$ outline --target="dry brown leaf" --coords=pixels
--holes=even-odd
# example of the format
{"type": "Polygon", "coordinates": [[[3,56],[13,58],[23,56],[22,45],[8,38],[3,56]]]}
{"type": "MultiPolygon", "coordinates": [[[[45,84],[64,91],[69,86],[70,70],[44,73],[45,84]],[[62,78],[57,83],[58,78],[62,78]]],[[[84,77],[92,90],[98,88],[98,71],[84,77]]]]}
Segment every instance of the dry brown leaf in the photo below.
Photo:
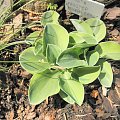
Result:
{"type": "Polygon", "coordinates": [[[93,90],[91,94],[90,94],[93,98],[97,98],[97,97],[99,93],[98,94],[98,90],[93,90]]]}
{"type": "Polygon", "coordinates": [[[22,76],[20,77],[30,79],[31,78],[31,74],[24,70],[20,69],[18,72],[19,76],[22,76]]]}
{"type": "Polygon", "coordinates": [[[104,19],[113,20],[117,18],[118,17],[120,17],[120,8],[119,7],[115,7],[113,8],[107,9],[107,11],[105,15],[104,19]]]}
{"type": "Polygon", "coordinates": [[[118,36],[120,34],[118,30],[116,29],[115,29],[111,31],[110,34],[112,36],[118,36]]]}
{"type": "Polygon", "coordinates": [[[120,100],[120,88],[119,87],[115,87],[115,89],[117,93],[117,94],[119,97],[120,100]]]}
{"type": "Polygon", "coordinates": [[[106,112],[111,113],[113,108],[113,104],[112,104],[111,100],[106,97],[103,97],[103,106],[106,112]]]}
{"type": "Polygon", "coordinates": [[[97,117],[102,117],[104,115],[104,111],[102,109],[98,108],[96,108],[95,111],[96,111],[97,117]]]}
{"type": "Polygon", "coordinates": [[[110,90],[108,94],[109,99],[116,104],[120,104],[120,99],[116,91],[117,90],[110,90]]]}
{"type": "Polygon", "coordinates": [[[116,78],[115,81],[116,86],[120,88],[120,78],[116,78]]]}
{"type": "Polygon", "coordinates": [[[20,13],[14,17],[13,20],[14,30],[18,31],[17,30],[17,29],[21,29],[22,25],[23,18],[23,14],[21,13],[20,13]]]}
{"type": "Polygon", "coordinates": [[[22,26],[23,15],[21,13],[19,14],[13,18],[13,23],[7,24],[5,24],[2,31],[0,29],[0,33],[1,32],[4,34],[2,35],[0,41],[1,39],[0,43],[1,42],[0,44],[3,44],[9,42],[14,35],[16,33],[20,31],[22,26]]]}

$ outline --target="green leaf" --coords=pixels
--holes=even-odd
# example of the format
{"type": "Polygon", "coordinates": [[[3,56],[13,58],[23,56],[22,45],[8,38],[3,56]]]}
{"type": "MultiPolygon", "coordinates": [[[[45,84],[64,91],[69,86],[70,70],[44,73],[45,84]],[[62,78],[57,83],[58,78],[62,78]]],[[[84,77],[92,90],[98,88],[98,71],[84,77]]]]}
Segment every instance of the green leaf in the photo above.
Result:
{"type": "Polygon", "coordinates": [[[77,31],[72,31],[74,32],[70,32],[69,35],[69,39],[71,44],[80,43],[82,43],[86,40],[82,38],[81,33],[77,31]]]}
{"type": "Polygon", "coordinates": [[[56,94],[60,91],[59,81],[58,79],[58,75],[61,73],[57,72],[54,72],[46,71],[40,74],[34,74],[30,81],[30,83],[28,95],[30,103],[30,104],[35,105],[36,105],[40,103],[46,99],[50,96],[56,94]]]}
{"type": "Polygon", "coordinates": [[[32,33],[26,37],[26,42],[28,42],[32,44],[34,44],[35,41],[39,39],[41,39],[41,32],[40,31],[36,31],[32,33]]]}
{"type": "Polygon", "coordinates": [[[120,60],[120,44],[117,44],[119,43],[108,41],[110,42],[101,42],[100,45],[99,43],[95,49],[100,55],[101,58],[104,58],[116,60],[120,60]]]}
{"type": "Polygon", "coordinates": [[[87,57],[87,61],[89,66],[93,66],[98,62],[99,58],[99,53],[98,52],[93,50],[93,51],[88,52],[87,57]]]}
{"type": "Polygon", "coordinates": [[[110,63],[108,63],[108,62],[103,60],[99,60],[99,62],[97,64],[101,65],[101,72],[98,78],[102,86],[107,87],[111,87],[113,80],[113,74],[112,69],[110,63]]]}
{"type": "Polygon", "coordinates": [[[71,104],[74,104],[75,102],[71,97],[61,90],[60,90],[59,94],[63,100],[71,104]]]}
{"type": "Polygon", "coordinates": [[[66,29],[63,27],[57,24],[47,24],[45,28],[43,39],[44,44],[43,45],[43,50],[44,54],[46,54],[46,50],[47,44],[53,44],[57,46],[63,51],[67,48],[69,41],[69,35],[66,29]]]}
{"type": "Polygon", "coordinates": [[[51,11],[46,11],[43,15],[41,19],[42,26],[43,24],[44,26],[49,23],[55,23],[60,24],[58,22],[59,14],[55,11],[49,10],[51,11]]]}
{"type": "Polygon", "coordinates": [[[68,35],[70,35],[70,41],[75,41],[75,43],[81,43],[86,42],[88,44],[98,44],[98,43],[95,38],[95,37],[87,33],[79,32],[74,32],[76,31],[72,32],[68,35]]]}
{"type": "Polygon", "coordinates": [[[43,43],[42,39],[40,39],[36,41],[35,44],[35,50],[34,51],[35,55],[40,54],[38,53],[42,52],[43,46],[42,45],[42,41],[43,43]]]}
{"type": "Polygon", "coordinates": [[[90,27],[86,22],[80,20],[74,19],[70,19],[72,23],[76,29],[77,31],[87,33],[91,35],[93,35],[92,29],[90,27]]]}
{"type": "Polygon", "coordinates": [[[90,48],[91,47],[96,45],[94,44],[90,44],[83,42],[85,43],[82,43],[74,45],[74,47],[78,47],[82,49],[90,48]]]}
{"type": "Polygon", "coordinates": [[[34,74],[35,73],[39,73],[44,71],[49,68],[50,68],[50,66],[47,61],[43,54],[41,53],[37,55],[34,54],[34,47],[30,47],[26,49],[20,54],[19,59],[21,66],[30,73],[34,74]]]}
{"type": "Polygon", "coordinates": [[[58,58],[57,63],[58,65],[66,68],[69,68],[81,66],[85,66],[86,65],[86,61],[82,60],[80,60],[79,55],[83,53],[85,51],[82,49],[78,46],[79,47],[75,47],[69,48],[66,50],[62,52],[58,58]]]}
{"type": "Polygon", "coordinates": [[[68,74],[67,76],[68,73],[64,73],[64,74],[65,75],[61,76],[60,81],[60,87],[62,91],[63,91],[68,95],[79,105],[81,105],[83,103],[84,97],[84,88],[82,84],[80,82],[70,78],[68,74]]]}
{"type": "Polygon", "coordinates": [[[52,44],[48,44],[47,47],[46,54],[47,58],[50,63],[56,63],[56,61],[61,52],[61,49],[57,46],[52,44]]]}
{"type": "Polygon", "coordinates": [[[104,23],[104,22],[97,18],[92,18],[85,21],[85,23],[87,23],[91,28],[93,32],[93,34],[98,42],[102,40],[103,40],[106,35],[106,27],[104,23]]]}
{"type": "Polygon", "coordinates": [[[92,82],[97,79],[100,73],[100,66],[95,66],[91,67],[86,67],[74,68],[72,75],[75,79],[79,80],[82,84],[88,84],[92,82]]]}

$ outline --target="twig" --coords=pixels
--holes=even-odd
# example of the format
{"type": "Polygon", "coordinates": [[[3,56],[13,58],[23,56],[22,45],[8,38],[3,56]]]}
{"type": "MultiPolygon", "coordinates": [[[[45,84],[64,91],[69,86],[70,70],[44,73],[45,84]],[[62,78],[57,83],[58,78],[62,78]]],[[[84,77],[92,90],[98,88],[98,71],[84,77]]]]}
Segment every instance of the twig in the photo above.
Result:
{"type": "Polygon", "coordinates": [[[68,120],[67,117],[66,113],[63,113],[64,120],[68,120]]]}
{"type": "Polygon", "coordinates": [[[87,113],[89,114],[80,115],[76,115],[76,117],[84,117],[88,115],[91,115],[93,113],[87,113]]]}

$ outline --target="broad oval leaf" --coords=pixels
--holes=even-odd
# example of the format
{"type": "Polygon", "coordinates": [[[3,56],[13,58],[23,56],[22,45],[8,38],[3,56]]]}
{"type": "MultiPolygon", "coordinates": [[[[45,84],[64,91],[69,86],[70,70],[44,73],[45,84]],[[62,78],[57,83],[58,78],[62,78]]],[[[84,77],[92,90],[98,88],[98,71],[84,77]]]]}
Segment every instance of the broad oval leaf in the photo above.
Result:
{"type": "Polygon", "coordinates": [[[71,104],[74,104],[75,102],[71,97],[61,90],[60,90],[59,94],[63,100],[71,104]]]}
{"type": "Polygon", "coordinates": [[[98,44],[98,43],[94,36],[91,35],[87,33],[81,32],[72,32],[68,35],[70,35],[70,40],[72,41],[73,40],[77,43],[81,43],[86,42],[88,44],[98,44]]]}
{"type": "Polygon", "coordinates": [[[93,34],[98,42],[102,40],[103,40],[106,35],[106,27],[104,23],[104,22],[97,18],[91,18],[89,19],[88,19],[84,22],[86,23],[90,26],[93,32],[93,34]]]}
{"type": "Polygon", "coordinates": [[[43,50],[44,54],[46,54],[46,50],[47,44],[53,44],[57,46],[63,51],[67,48],[69,41],[69,35],[66,29],[63,27],[57,24],[54,24],[50,23],[52,24],[47,24],[45,28],[43,39],[43,50]]]}
{"type": "Polygon", "coordinates": [[[30,81],[30,83],[28,95],[30,103],[30,104],[35,105],[39,104],[40,103],[46,99],[50,96],[56,94],[60,91],[59,81],[58,79],[58,75],[61,73],[57,72],[52,72],[48,71],[46,72],[46,71],[40,74],[34,74],[30,81]]]}
{"type": "Polygon", "coordinates": [[[85,51],[82,49],[78,46],[79,47],[75,47],[69,48],[61,53],[59,57],[58,56],[57,64],[60,66],[67,68],[71,68],[81,66],[86,66],[86,61],[84,60],[80,60],[79,55],[83,53],[85,51]]]}
{"type": "Polygon", "coordinates": [[[82,33],[81,31],[80,35],[81,33],[81,38],[84,39],[87,44],[95,44],[93,45],[97,44],[98,44],[98,43],[95,38],[95,37],[87,33],[82,33]]]}
{"type": "Polygon", "coordinates": [[[56,61],[61,52],[61,49],[57,46],[52,44],[48,44],[47,47],[46,53],[47,59],[50,63],[56,63],[56,61]]]}
{"type": "Polygon", "coordinates": [[[88,52],[87,57],[86,56],[88,64],[89,66],[93,66],[98,62],[99,58],[99,53],[98,52],[93,50],[93,51],[88,52]]]}
{"type": "Polygon", "coordinates": [[[77,31],[87,33],[91,35],[93,35],[92,29],[90,27],[86,22],[76,19],[70,19],[72,23],[76,29],[77,31]]]}
{"type": "Polygon", "coordinates": [[[26,42],[28,42],[32,44],[34,44],[35,41],[39,39],[41,39],[41,31],[36,31],[32,33],[26,37],[26,42]]]}
{"type": "Polygon", "coordinates": [[[92,67],[84,67],[76,68],[74,69],[72,74],[73,78],[77,79],[78,80],[83,84],[88,84],[92,82],[97,79],[100,73],[100,69],[101,71],[100,66],[94,66],[92,67]]]}
{"type": "Polygon", "coordinates": [[[50,66],[47,61],[43,54],[42,53],[35,55],[34,52],[34,47],[30,47],[26,49],[20,54],[19,59],[21,66],[27,71],[32,74],[37,73],[43,72],[44,71],[49,68],[50,68],[50,66]]]}
{"type": "Polygon", "coordinates": [[[101,58],[104,58],[116,60],[120,60],[120,44],[119,44],[115,42],[107,41],[109,42],[102,42],[96,46],[95,50],[99,53],[101,58]]]}
{"type": "Polygon", "coordinates": [[[74,44],[73,45],[76,43],[82,43],[86,40],[82,38],[80,32],[76,31],[72,31],[74,32],[70,32],[69,35],[70,44],[74,44]]]}
{"type": "Polygon", "coordinates": [[[107,87],[111,87],[113,80],[113,74],[112,69],[110,63],[106,62],[108,61],[100,60],[97,64],[101,65],[101,70],[100,74],[98,78],[102,86],[107,87]]]}
{"type": "Polygon", "coordinates": [[[34,51],[35,55],[39,54],[41,51],[42,53],[43,47],[42,45],[43,41],[44,40],[40,39],[36,41],[35,44],[35,50],[34,51]]]}
{"type": "Polygon", "coordinates": [[[84,97],[84,88],[82,84],[80,82],[73,79],[69,78],[69,75],[67,78],[66,74],[64,78],[64,74],[60,79],[60,87],[62,91],[63,91],[68,95],[79,105],[81,105],[83,103],[84,97]]]}
{"type": "Polygon", "coordinates": [[[42,26],[43,24],[44,26],[49,23],[55,23],[60,24],[58,22],[59,14],[55,11],[49,10],[51,11],[46,11],[43,15],[41,19],[42,26]]]}

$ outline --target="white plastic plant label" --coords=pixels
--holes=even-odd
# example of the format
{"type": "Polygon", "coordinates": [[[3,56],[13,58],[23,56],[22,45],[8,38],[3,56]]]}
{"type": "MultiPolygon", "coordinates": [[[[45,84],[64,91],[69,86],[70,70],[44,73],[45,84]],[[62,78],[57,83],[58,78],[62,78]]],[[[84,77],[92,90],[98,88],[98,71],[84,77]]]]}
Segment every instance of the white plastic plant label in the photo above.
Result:
{"type": "Polygon", "coordinates": [[[96,17],[100,18],[103,12],[105,5],[101,3],[91,0],[66,0],[65,3],[65,7],[66,11],[68,11],[75,14],[80,15],[78,16],[85,18],[83,17],[88,18],[96,17]]]}

